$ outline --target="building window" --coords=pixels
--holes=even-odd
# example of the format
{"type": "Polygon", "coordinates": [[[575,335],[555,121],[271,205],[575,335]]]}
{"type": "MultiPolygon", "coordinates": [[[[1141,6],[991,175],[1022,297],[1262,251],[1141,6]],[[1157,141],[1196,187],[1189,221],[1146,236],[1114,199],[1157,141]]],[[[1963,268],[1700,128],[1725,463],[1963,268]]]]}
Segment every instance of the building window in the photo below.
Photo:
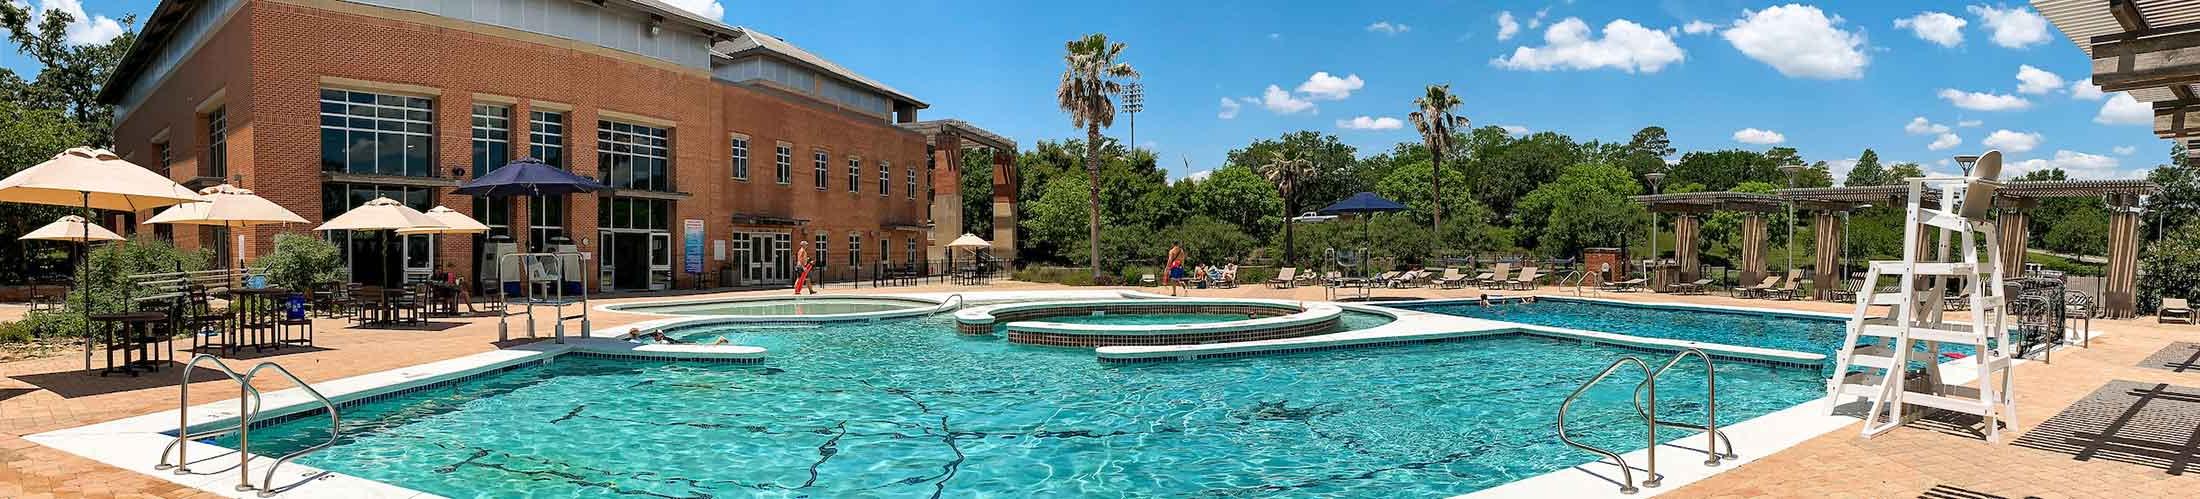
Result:
{"type": "Polygon", "coordinates": [[[848,238],[849,264],[851,268],[860,269],[862,264],[861,251],[861,245],[862,239],[860,235],[856,233],[850,233],[848,238]]]}
{"type": "Polygon", "coordinates": [[[891,236],[882,236],[880,243],[880,258],[879,262],[881,265],[891,262],[891,251],[893,247],[891,236]]]}
{"type": "Polygon", "coordinates": [[[616,229],[626,229],[669,230],[669,219],[671,212],[671,204],[668,200],[618,197],[612,197],[598,201],[599,222],[603,228],[616,229]]]}
{"type": "Polygon", "coordinates": [[[860,193],[861,166],[861,161],[859,157],[852,156],[848,159],[847,174],[847,184],[849,193],[860,193]]]}
{"type": "Polygon", "coordinates": [[[226,157],[226,115],[225,108],[216,108],[207,114],[208,140],[207,161],[201,171],[203,176],[219,178],[227,178],[226,157]]]}
{"type": "Polygon", "coordinates": [[[918,177],[917,170],[913,167],[905,168],[905,198],[910,199],[915,199],[918,188],[918,177]]]}
{"type": "Polygon", "coordinates": [[[816,262],[816,267],[823,268],[829,261],[827,257],[829,252],[829,234],[821,231],[814,235],[813,261],[816,262]]]}
{"type": "Polygon", "coordinates": [[[528,198],[528,223],[529,235],[527,241],[530,252],[551,252],[551,240],[560,237],[567,237],[566,227],[568,208],[568,197],[561,195],[555,196],[534,196],[528,198]]]}
{"type": "Polygon", "coordinates": [[[434,152],[432,131],[433,117],[432,101],[425,98],[380,94],[334,89],[323,89],[320,94],[321,138],[321,159],[323,171],[417,177],[432,177],[434,152]]]}
{"type": "MultiPolygon", "coordinates": [[[[170,172],[173,162],[172,150],[171,145],[167,142],[155,142],[153,146],[156,158],[157,170],[165,176],[170,172]]],[[[158,227],[165,227],[165,224],[155,226],[158,227]]]]}
{"type": "Polygon", "coordinates": [[[890,197],[891,172],[890,163],[886,161],[880,161],[878,165],[878,190],[881,197],[890,197]]]}
{"type": "Polygon", "coordinates": [[[478,178],[503,166],[510,161],[510,120],[511,108],[507,106],[476,104],[472,106],[472,147],[473,175],[478,178]]]}
{"type": "Polygon", "coordinates": [[[827,152],[821,149],[813,152],[813,183],[815,188],[821,191],[827,189],[828,181],[828,172],[829,156],[827,152]]]}
{"type": "Polygon", "coordinates": [[[776,148],[775,153],[776,182],[781,185],[786,185],[791,183],[791,145],[784,143],[779,143],[776,148]]]}
{"type": "Polygon", "coordinates": [[[672,186],[668,175],[669,129],[599,119],[598,147],[600,175],[614,188],[652,191],[671,192],[672,186]]]}
{"type": "Polygon", "coordinates": [[[918,260],[918,254],[916,236],[911,236],[905,239],[905,260],[907,265],[912,268],[916,267],[918,260]]]}
{"type": "Polygon", "coordinates": [[[566,117],[565,113],[542,111],[530,111],[529,133],[530,132],[529,154],[546,164],[562,168],[569,168],[565,159],[566,117]]]}
{"type": "Polygon", "coordinates": [[[473,216],[491,229],[485,236],[493,237],[498,236],[511,237],[512,233],[511,222],[511,197],[473,197],[473,216]]]}
{"type": "Polygon", "coordinates": [[[750,176],[749,151],[749,140],[747,136],[736,135],[731,138],[731,157],[732,176],[736,179],[746,181],[750,176]]]}

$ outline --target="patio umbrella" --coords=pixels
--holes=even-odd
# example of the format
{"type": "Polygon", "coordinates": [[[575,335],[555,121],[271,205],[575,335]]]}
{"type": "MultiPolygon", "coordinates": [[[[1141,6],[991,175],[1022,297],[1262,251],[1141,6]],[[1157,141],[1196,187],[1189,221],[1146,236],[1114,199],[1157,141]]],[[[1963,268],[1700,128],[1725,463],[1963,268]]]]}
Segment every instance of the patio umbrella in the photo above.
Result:
{"type": "MultiPolygon", "coordinates": [[[[222,184],[198,191],[207,201],[187,203],[174,206],[146,220],[143,224],[165,224],[218,226],[232,229],[282,223],[307,223],[305,219],[291,211],[257,195],[253,191],[227,184],[222,184]]],[[[237,260],[223,264],[237,263],[237,268],[242,268],[243,253],[241,243],[235,252],[237,260]]],[[[231,244],[229,240],[221,244],[231,244]]]]}
{"type": "Polygon", "coordinates": [[[342,230],[359,231],[378,231],[382,230],[397,231],[408,229],[439,229],[448,227],[441,222],[401,203],[386,197],[379,197],[360,206],[327,221],[313,230],[320,231],[342,230]]]}
{"type": "Polygon", "coordinates": [[[402,235],[421,234],[476,234],[489,232],[490,228],[466,215],[444,206],[437,206],[424,213],[427,217],[441,223],[442,227],[418,227],[398,229],[397,233],[402,235]]]}
{"type": "Polygon", "coordinates": [[[545,164],[534,158],[520,158],[481,177],[468,182],[455,189],[454,192],[479,197],[499,197],[519,195],[544,196],[608,190],[608,186],[557,167],[545,164]]]}
{"type": "Polygon", "coordinates": [[[83,217],[75,215],[68,215],[59,218],[54,222],[27,233],[18,240],[43,240],[85,243],[92,241],[117,241],[125,239],[121,236],[100,226],[89,225],[83,217]]]}
{"type": "Polygon", "coordinates": [[[991,243],[971,233],[966,233],[946,245],[951,249],[948,253],[950,269],[953,264],[953,249],[968,249],[975,255],[978,250],[992,247],[991,243]]]}
{"type": "MultiPolygon", "coordinates": [[[[1366,245],[1371,246],[1371,231],[1369,219],[1372,214],[1402,211],[1407,207],[1370,192],[1361,192],[1318,211],[1323,215],[1355,214],[1361,216],[1363,223],[1363,237],[1366,245]]],[[[1366,265],[1370,259],[1365,256],[1367,249],[1363,247],[1362,268],[1364,276],[1367,272],[1366,265]]]]}
{"type": "MultiPolygon", "coordinates": [[[[79,207],[88,213],[95,209],[105,210],[134,211],[204,200],[201,196],[159,174],[121,159],[111,151],[87,147],[75,147],[58,154],[50,160],[20,171],[0,181],[0,202],[79,207]]],[[[87,372],[91,367],[91,334],[85,334],[84,361],[87,372]]],[[[88,325],[90,312],[89,293],[83,293],[82,312],[88,325]]],[[[91,221],[80,218],[79,224],[81,232],[90,233],[91,221]]],[[[77,279],[79,286],[87,284],[81,275],[77,279]]]]}

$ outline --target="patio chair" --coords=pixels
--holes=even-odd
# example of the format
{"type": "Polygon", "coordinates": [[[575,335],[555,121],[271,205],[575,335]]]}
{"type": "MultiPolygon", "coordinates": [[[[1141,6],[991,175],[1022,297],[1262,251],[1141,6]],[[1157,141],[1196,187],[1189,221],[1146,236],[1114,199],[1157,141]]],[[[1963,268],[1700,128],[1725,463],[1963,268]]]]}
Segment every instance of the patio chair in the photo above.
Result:
{"type": "Polygon", "coordinates": [[[1278,276],[1267,281],[1272,289],[1284,289],[1296,286],[1297,274],[1297,269],[1294,267],[1285,267],[1280,269],[1278,276]]]}
{"type": "Polygon", "coordinates": [[[1786,300],[1794,300],[1799,298],[1800,286],[1802,280],[1802,272],[1798,270],[1790,270],[1785,281],[1780,287],[1763,291],[1763,298],[1786,300]]]}
{"type": "Polygon", "coordinates": [[[1674,284],[1672,287],[1675,294],[1689,294],[1696,295],[1705,294],[1705,288],[1714,281],[1713,279],[1705,278],[1696,280],[1691,282],[1674,284]]]}
{"type": "Polygon", "coordinates": [[[1489,289],[1498,287],[1510,279],[1510,263],[1498,263],[1493,267],[1493,271],[1488,278],[1478,281],[1478,287],[1489,289]]]}
{"type": "Polygon", "coordinates": [[[1758,298],[1773,290],[1781,282],[1781,277],[1776,275],[1767,275],[1758,285],[1738,287],[1733,289],[1736,298],[1758,298]]]}
{"type": "Polygon", "coordinates": [[[2165,323],[2174,320],[2180,321],[2186,324],[2195,324],[2195,316],[2186,299],[2182,298],[2163,297],[2161,305],[2157,310],[2158,322],[2165,323]]]}
{"type": "Polygon", "coordinates": [[[1468,278],[1461,273],[1457,268],[1446,268],[1442,276],[1433,280],[1433,282],[1439,289],[1456,289],[1463,286],[1468,278]]]}
{"type": "Polygon", "coordinates": [[[1507,281],[1505,284],[1508,289],[1523,290],[1533,290],[1536,286],[1536,280],[1538,277],[1538,267],[1524,267],[1522,272],[1518,278],[1507,281]]]}
{"type": "Polygon", "coordinates": [[[1146,286],[1153,286],[1157,284],[1157,280],[1155,275],[1150,273],[1140,275],[1139,282],[1140,284],[1146,286]]]}

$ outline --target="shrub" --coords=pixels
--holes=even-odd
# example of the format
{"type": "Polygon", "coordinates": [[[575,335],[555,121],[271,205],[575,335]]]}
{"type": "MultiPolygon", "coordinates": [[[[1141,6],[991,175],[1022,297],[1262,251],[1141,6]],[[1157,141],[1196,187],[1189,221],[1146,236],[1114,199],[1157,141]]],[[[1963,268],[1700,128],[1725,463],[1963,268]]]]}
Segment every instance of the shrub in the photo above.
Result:
{"type": "Polygon", "coordinates": [[[2186,224],[2170,231],[2164,238],[2146,246],[2142,252],[2138,266],[2145,271],[2138,276],[2138,308],[2143,312],[2150,312],[2159,306],[2161,297],[2174,297],[2195,298],[2195,291],[2200,291],[2200,224],[2186,224]]]}
{"type": "Polygon", "coordinates": [[[1075,286],[1090,286],[1094,284],[1090,269],[1070,267],[1048,267],[1032,266],[1013,274],[1014,280],[1037,283],[1054,283],[1075,286]]]}
{"type": "Polygon", "coordinates": [[[271,285],[297,290],[306,290],[316,285],[339,281],[344,278],[344,266],[337,248],[330,242],[310,235],[290,233],[276,236],[274,252],[255,261],[256,270],[267,277],[271,285]]]}
{"type": "Polygon", "coordinates": [[[80,272],[82,278],[78,288],[70,292],[64,305],[66,312],[29,314],[23,322],[47,334],[66,337],[82,336],[85,331],[82,306],[85,291],[89,289],[93,313],[134,310],[136,306],[130,299],[145,291],[136,288],[129,276],[141,274],[197,271],[207,269],[209,257],[206,251],[181,249],[168,242],[146,236],[111,243],[97,248],[90,252],[80,272]]]}

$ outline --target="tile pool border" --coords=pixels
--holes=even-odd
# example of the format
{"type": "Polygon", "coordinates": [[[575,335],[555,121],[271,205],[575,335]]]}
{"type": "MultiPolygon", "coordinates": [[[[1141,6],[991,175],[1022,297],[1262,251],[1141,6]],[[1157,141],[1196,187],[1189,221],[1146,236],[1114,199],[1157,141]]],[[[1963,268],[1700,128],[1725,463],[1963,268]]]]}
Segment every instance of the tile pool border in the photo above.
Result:
{"type": "Polygon", "coordinates": [[[1308,336],[1336,332],[1344,309],[1333,304],[1252,299],[1166,299],[1126,298],[1107,300],[1067,300],[1016,302],[962,309],[954,314],[957,332],[966,335],[992,335],[997,325],[1004,325],[1009,342],[1019,344],[1089,348],[1102,346],[1219,343],[1308,336]],[[1053,322],[1049,318],[1118,313],[1219,313],[1258,316],[1248,319],[1173,325],[1114,325],[1053,322]]]}
{"type": "MultiPolygon", "coordinates": [[[[835,294],[822,296],[818,299],[862,299],[904,302],[919,305],[906,309],[836,314],[802,315],[732,315],[676,314],[645,311],[640,308],[694,305],[784,301],[789,300],[790,296],[761,296],[664,300],[596,305],[595,309],[600,311],[670,318],[694,318],[735,319],[739,322],[803,322],[810,323],[867,321],[928,315],[942,311],[947,299],[930,299],[913,295],[835,294]]],[[[796,296],[795,301],[806,297],[796,296]]]]}

